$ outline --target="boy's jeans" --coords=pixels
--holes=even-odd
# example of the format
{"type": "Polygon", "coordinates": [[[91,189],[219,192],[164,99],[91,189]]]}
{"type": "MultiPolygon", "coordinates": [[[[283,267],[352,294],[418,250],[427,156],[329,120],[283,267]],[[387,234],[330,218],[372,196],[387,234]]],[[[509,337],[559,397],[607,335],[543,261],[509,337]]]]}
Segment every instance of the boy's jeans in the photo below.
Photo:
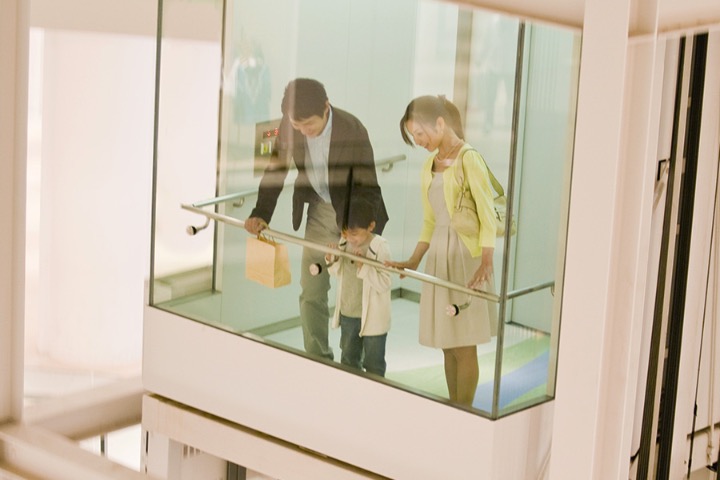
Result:
{"type": "Polygon", "coordinates": [[[371,336],[359,336],[361,324],[360,318],[346,317],[340,313],[341,340],[340,338],[341,358],[341,363],[355,368],[360,369],[380,376],[384,376],[386,371],[385,350],[387,334],[371,336]]]}

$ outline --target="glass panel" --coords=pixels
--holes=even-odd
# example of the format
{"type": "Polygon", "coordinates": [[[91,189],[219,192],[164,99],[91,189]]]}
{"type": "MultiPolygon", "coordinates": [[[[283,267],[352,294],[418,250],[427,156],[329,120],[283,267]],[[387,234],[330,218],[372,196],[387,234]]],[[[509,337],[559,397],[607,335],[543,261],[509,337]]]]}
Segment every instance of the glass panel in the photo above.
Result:
{"type": "Polygon", "coordinates": [[[498,408],[501,415],[554,396],[554,366],[551,362],[551,345],[557,341],[560,309],[560,292],[556,285],[561,285],[563,272],[567,205],[574,132],[576,82],[579,69],[579,36],[574,32],[541,25],[525,25],[522,31],[522,80],[518,93],[519,106],[517,151],[514,165],[513,206],[519,227],[516,235],[511,237],[509,255],[504,259],[508,264],[507,281],[508,300],[505,306],[502,363],[498,394],[498,408]]]}
{"type": "Polygon", "coordinates": [[[215,253],[212,227],[195,236],[189,236],[185,230],[192,227],[202,228],[205,220],[178,207],[189,199],[201,199],[215,197],[217,187],[217,160],[219,71],[221,67],[223,0],[206,0],[202,2],[176,1],[163,1],[162,12],[160,61],[158,66],[156,101],[156,148],[151,303],[165,305],[170,308],[177,304],[185,305],[184,314],[200,320],[220,321],[213,305],[213,262],[215,253]]]}
{"type": "MultiPolygon", "coordinates": [[[[276,147],[283,93],[288,82],[301,76],[322,81],[336,116],[349,111],[366,127],[374,155],[375,173],[390,220],[383,232],[393,260],[409,259],[417,245],[423,222],[421,168],[430,155],[425,149],[407,147],[400,137],[399,122],[410,100],[422,94],[443,94],[455,102],[465,123],[465,140],[478,150],[503,187],[518,223],[517,233],[507,239],[498,238],[494,250],[495,291],[504,294],[489,306],[500,314],[497,337],[477,346],[479,380],[472,410],[491,418],[553,397],[545,387],[555,368],[547,361],[524,376],[516,373],[543,360],[556,340],[560,291],[549,286],[560,281],[563,269],[567,178],[572,152],[578,34],[561,29],[520,24],[519,20],[479,10],[467,10],[448,3],[422,0],[375,1],[277,0],[270,2],[164,0],[159,69],[153,281],[150,301],[154,306],[306,356],[300,317],[301,279],[316,281],[302,265],[303,247],[296,242],[306,231],[306,213],[297,232],[292,229],[293,184],[299,173],[292,162],[269,225],[287,249],[291,278],[290,284],[273,289],[246,278],[248,234],[241,226],[256,206],[259,183],[276,147]],[[190,203],[221,219],[207,224],[190,203]],[[530,293],[518,292],[545,282],[547,287],[530,293]],[[522,55],[520,74],[516,75],[518,44],[522,55]]],[[[411,273],[403,278],[391,273],[391,327],[387,336],[385,378],[370,376],[439,401],[449,401],[443,350],[419,344],[420,299],[423,283],[441,280],[411,273]]],[[[315,359],[356,374],[371,375],[341,363],[341,328],[327,332],[335,360],[315,359]]],[[[328,318],[334,313],[338,283],[333,276],[328,294],[328,318]]],[[[450,300],[462,305],[470,296],[458,292],[450,300]]],[[[333,213],[324,226],[337,228],[333,213]]],[[[444,313],[438,322],[454,321],[444,313]]],[[[487,302],[474,296],[470,304],[487,302]]]]}
{"type": "MultiPolygon", "coordinates": [[[[480,151],[488,167],[509,195],[508,180],[512,159],[513,119],[513,103],[515,86],[518,34],[521,24],[517,19],[498,14],[478,11],[473,13],[471,37],[470,73],[467,84],[468,100],[466,119],[466,134],[468,141],[480,151]]],[[[493,412],[493,404],[496,396],[497,348],[504,345],[502,334],[513,335],[512,328],[502,328],[503,303],[498,306],[500,316],[497,339],[493,346],[491,364],[487,353],[479,358],[481,375],[475,401],[480,403],[482,410],[493,412]]],[[[493,264],[495,269],[496,291],[500,292],[507,280],[503,274],[503,263],[505,247],[503,239],[499,237],[495,247],[493,264]]]]}

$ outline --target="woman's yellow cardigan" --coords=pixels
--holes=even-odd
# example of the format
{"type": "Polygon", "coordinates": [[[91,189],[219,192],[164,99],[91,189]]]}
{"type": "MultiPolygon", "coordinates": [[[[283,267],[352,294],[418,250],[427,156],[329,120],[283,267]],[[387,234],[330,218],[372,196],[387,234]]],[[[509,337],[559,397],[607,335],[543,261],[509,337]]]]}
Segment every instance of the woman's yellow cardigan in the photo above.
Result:
{"type": "MultiPolygon", "coordinates": [[[[465,182],[469,184],[472,195],[475,202],[480,224],[480,230],[477,238],[464,235],[459,236],[468,249],[473,257],[480,256],[483,247],[494,248],[496,240],[496,229],[493,191],[489,179],[487,167],[482,156],[469,145],[465,144],[458,153],[458,157],[464,155],[462,160],[465,182]]],[[[424,218],[420,238],[421,242],[430,242],[435,226],[435,216],[429,201],[428,193],[432,178],[432,170],[435,154],[431,154],[424,164],[421,173],[421,187],[424,218]]],[[[458,184],[456,170],[457,160],[442,173],[445,203],[451,218],[462,187],[458,184]]]]}

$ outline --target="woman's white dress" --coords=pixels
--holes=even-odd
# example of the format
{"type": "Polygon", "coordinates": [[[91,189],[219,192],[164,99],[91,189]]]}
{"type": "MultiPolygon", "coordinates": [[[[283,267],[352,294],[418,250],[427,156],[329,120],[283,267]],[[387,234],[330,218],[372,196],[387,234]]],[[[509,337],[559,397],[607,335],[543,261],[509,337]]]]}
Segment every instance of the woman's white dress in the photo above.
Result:
{"type": "MultiPolygon", "coordinates": [[[[463,305],[471,297],[466,294],[423,282],[420,304],[420,319],[419,340],[422,345],[443,349],[475,345],[489,342],[496,333],[497,325],[497,304],[473,296],[469,306],[461,311],[457,316],[449,316],[446,311],[449,304],[463,305]]],[[[443,190],[443,174],[434,174],[428,193],[429,201],[435,216],[435,227],[426,256],[426,273],[465,286],[470,280],[481,263],[481,257],[472,257],[459,236],[450,225],[450,217],[445,202],[443,190]]],[[[494,279],[492,279],[488,290],[494,293],[494,279]]]]}

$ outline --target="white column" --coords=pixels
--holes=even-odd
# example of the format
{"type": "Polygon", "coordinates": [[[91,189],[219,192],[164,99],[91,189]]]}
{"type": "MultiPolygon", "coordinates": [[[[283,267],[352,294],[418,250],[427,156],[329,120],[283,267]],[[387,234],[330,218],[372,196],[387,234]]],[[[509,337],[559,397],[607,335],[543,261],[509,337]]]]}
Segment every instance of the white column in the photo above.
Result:
{"type": "Polygon", "coordinates": [[[220,479],[226,478],[227,468],[227,461],[199,450],[193,447],[174,440],[162,434],[148,430],[143,430],[143,449],[142,467],[143,473],[160,478],[189,480],[220,479]]]}
{"type": "Polygon", "coordinates": [[[0,223],[0,323],[0,421],[20,419],[22,411],[23,379],[23,347],[24,275],[25,169],[26,147],[28,21],[28,2],[21,0],[0,0],[0,97],[2,104],[0,111],[0,223]]]}
{"type": "Polygon", "coordinates": [[[665,53],[664,44],[653,36],[648,40],[629,47],[627,61],[627,86],[625,96],[625,114],[622,121],[622,149],[618,171],[616,216],[608,300],[608,312],[602,361],[602,377],[600,387],[600,404],[604,415],[597,439],[599,447],[594,479],[627,478],[633,449],[632,445],[633,425],[636,413],[636,394],[644,392],[645,379],[639,379],[640,371],[646,373],[647,351],[643,352],[643,336],[647,337],[651,332],[654,304],[646,302],[646,295],[654,290],[655,285],[648,285],[648,266],[657,267],[658,256],[651,256],[654,189],[657,163],[665,53]]]}
{"type": "Polygon", "coordinates": [[[609,459],[605,433],[623,430],[620,422],[626,421],[625,416],[614,410],[617,399],[625,399],[627,384],[621,385],[617,391],[606,392],[608,376],[616,373],[608,361],[611,342],[629,332],[625,316],[615,318],[613,289],[614,275],[613,269],[618,253],[615,236],[620,223],[617,216],[619,195],[618,179],[621,163],[623,104],[626,76],[626,61],[630,0],[586,0],[585,9],[574,158],[561,329],[551,461],[549,478],[576,478],[606,480],[621,477],[604,470],[603,462],[609,459]]]}

